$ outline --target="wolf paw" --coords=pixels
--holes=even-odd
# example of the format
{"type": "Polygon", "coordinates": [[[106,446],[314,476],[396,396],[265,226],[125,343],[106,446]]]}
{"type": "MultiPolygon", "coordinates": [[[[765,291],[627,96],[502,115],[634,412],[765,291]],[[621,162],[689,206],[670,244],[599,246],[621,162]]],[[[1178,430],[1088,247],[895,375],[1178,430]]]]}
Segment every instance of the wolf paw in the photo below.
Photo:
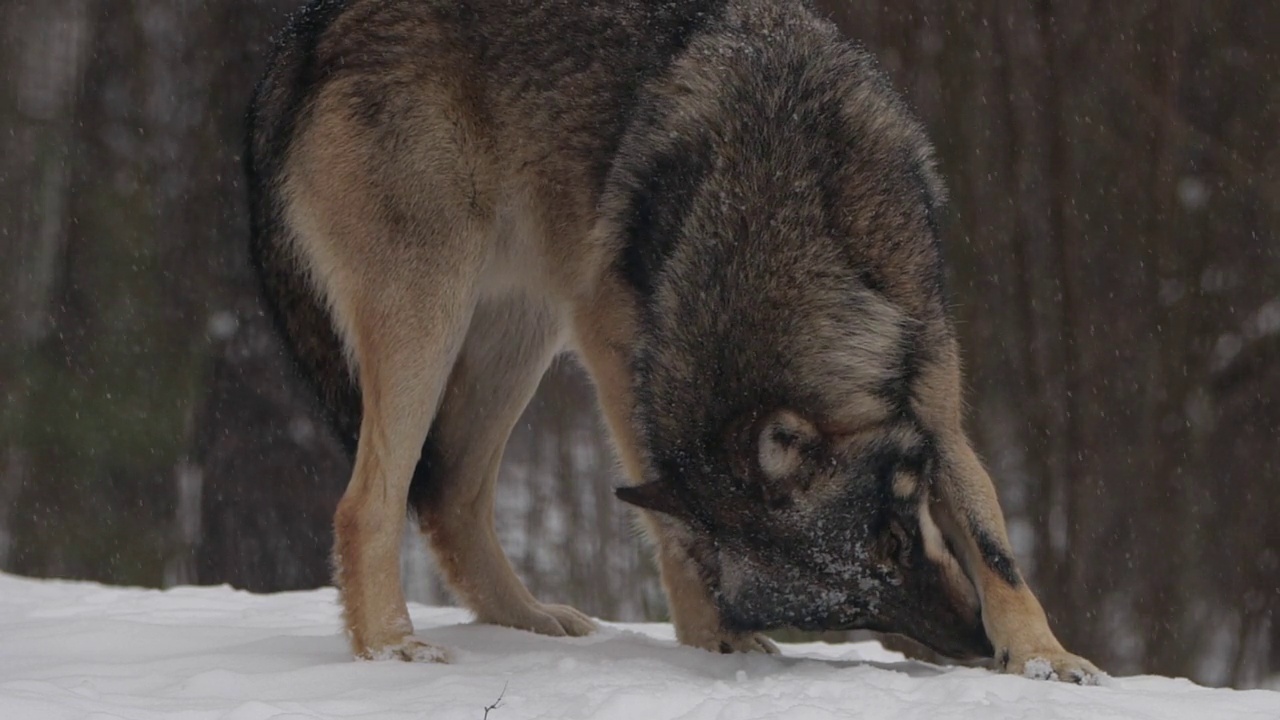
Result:
{"type": "Polygon", "coordinates": [[[564,605],[534,603],[515,611],[498,614],[481,614],[478,619],[483,622],[524,630],[544,635],[556,637],[589,635],[596,630],[596,624],[592,619],[574,608],[564,605]]]}
{"type": "Polygon", "coordinates": [[[733,641],[721,640],[720,652],[757,652],[774,655],[780,654],[780,650],[774,642],[763,634],[751,633],[737,637],[733,641]]]}
{"type": "Polygon", "coordinates": [[[1059,650],[1023,652],[1011,654],[1007,649],[998,657],[1000,668],[1004,673],[1017,674],[1033,679],[1068,682],[1081,685],[1096,685],[1105,674],[1090,662],[1084,658],[1059,650]]]}
{"type": "Polygon", "coordinates": [[[764,635],[755,633],[736,634],[718,633],[695,643],[687,643],[709,651],[723,654],[755,652],[774,655],[780,654],[780,650],[774,642],[764,635]]]}
{"type": "Polygon", "coordinates": [[[577,637],[585,636],[593,633],[597,628],[596,622],[583,613],[572,607],[565,605],[550,604],[541,606],[541,610],[552,617],[559,624],[563,635],[577,637]]]}
{"type": "Polygon", "coordinates": [[[398,643],[374,649],[367,649],[358,655],[359,659],[374,661],[398,660],[408,662],[425,662],[448,663],[450,659],[445,649],[424,642],[413,637],[407,637],[398,643]]]}

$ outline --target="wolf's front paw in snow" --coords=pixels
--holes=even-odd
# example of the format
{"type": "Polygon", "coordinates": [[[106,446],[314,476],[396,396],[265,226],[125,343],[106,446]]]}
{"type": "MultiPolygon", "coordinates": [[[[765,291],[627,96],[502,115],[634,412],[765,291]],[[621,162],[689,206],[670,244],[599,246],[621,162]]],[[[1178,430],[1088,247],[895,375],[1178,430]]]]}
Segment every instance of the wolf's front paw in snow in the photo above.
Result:
{"type": "Polygon", "coordinates": [[[762,634],[751,633],[743,634],[721,634],[700,645],[707,650],[724,654],[748,652],[757,652],[767,654],[780,654],[780,650],[774,642],[762,634]]]}
{"type": "Polygon", "coordinates": [[[574,608],[566,605],[545,604],[540,606],[540,610],[553,618],[565,635],[575,637],[589,635],[595,632],[597,628],[596,622],[588,616],[574,608]]]}
{"type": "Polygon", "coordinates": [[[575,637],[588,635],[596,631],[596,624],[592,619],[574,608],[564,605],[534,603],[526,604],[515,604],[490,612],[478,613],[477,619],[482,622],[514,628],[554,637],[575,637]]]}
{"type": "Polygon", "coordinates": [[[1027,678],[1045,680],[1054,680],[1084,685],[1096,685],[1105,674],[1088,660],[1061,650],[1035,651],[1012,654],[1007,650],[998,658],[1002,671],[1012,674],[1020,674],[1027,678]]]}
{"type": "Polygon", "coordinates": [[[442,648],[434,646],[412,637],[407,637],[399,643],[381,648],[368,650],[360,655],[360,659],[376,661],[397,660],[409,662],[434,662],[445,663],[449,662],[448,653],[442,648]]]}

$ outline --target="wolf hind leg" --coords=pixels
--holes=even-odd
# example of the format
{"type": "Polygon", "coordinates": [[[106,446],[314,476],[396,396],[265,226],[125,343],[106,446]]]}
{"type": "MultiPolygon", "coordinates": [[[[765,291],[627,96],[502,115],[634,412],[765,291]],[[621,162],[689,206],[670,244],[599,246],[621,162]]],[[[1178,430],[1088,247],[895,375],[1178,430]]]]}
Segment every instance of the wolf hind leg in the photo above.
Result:
{"type": "MultiPolygon", "coordinates": [[[[409,487],[422,447],[473,313],[480,275],[485,263],[485,224],[437,209],[429,223],[388,222],[385,207],[397,199],[373,192],[378,185],[351,156],[361,149],[340,124],[319,122],[302,140],[287,181],[289,202],[286,210],[295,249],[330,311],[332,323],[354,363],[360,398],[360,421],[352,474],[334,515],[334,574],[342,602],[344,622],[355,656],[367,659],[444,660],[443,652],[411,637],[413,631],[402,589],[399,556],[409,487]]],[[[333,114],[317,114],[328,122],[333,114]]]]}
{"type": "Polygon", "coordinates": [[[399,551],[408,489],[413,471],[449,372],[462,341],[469,313],[470,296],[465,279],[438,283],[403,282],[391,271],[380,276],[376,290],[352,302],[351,341],[358,366],[362,405],[362,417],[352,477],[335,513],[334,566],[347,628],[355,654],[363,659],[443,660],[443,653],[411,637],[413,631],[401,585],[399,551]],[[423,306],[436,309],[428,318],[419,311],[423,306]]]}
{"type": "Polygon", "coordinates": [[[287,230],[281,238],[313,284],[354,366],[360,393],[360,423],[352,477],[334,515],[334,563],[346,627],[355,653],[362,658],[443,659],[441,653],[414,639],[401,583],[399,556],[410,485],[424,444],[473,315],[495,242],[494,217],[481,144],[476,143],[468,116],[443,111],[449,87],[426,76],[417,79],[405,101],[417,108],[411,127],[385,113],[375,119],[351,112],[352,91],[364,98],[400,91],[354,69],[325,80],[314,89],[307,121],[297,128],[272,191],[287,230]]]}
{"type": "Polygon", "coordinates": [[[595,622],[572,607],[538,603],[519,579],[500,545],[494,526],[495,486],[505,445],[516,422],[532,397],[545,370],[562,345],[562,333],[553,309],[525,297],[483,302],[476,313],[450,379],[424,455],[425,466],[420,471],[409,499],[449,585],[480,621],[555,636],[582,636],[595,630],[595,622]]]}

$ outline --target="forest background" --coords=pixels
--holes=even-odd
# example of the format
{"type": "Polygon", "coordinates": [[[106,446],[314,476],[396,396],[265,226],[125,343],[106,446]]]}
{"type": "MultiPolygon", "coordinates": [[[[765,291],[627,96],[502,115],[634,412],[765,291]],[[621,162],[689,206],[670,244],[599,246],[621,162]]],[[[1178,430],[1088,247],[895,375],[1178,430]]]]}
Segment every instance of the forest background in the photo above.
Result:
{"type": "MultiPolygon", "coordinates": [[[[966,360],[971,430],[998,483],[1019,557],[1064,643],[1115,673],[1154,672],[1243,688],[1280,673],[1280,6],[1275,0],[824,1],[818,6],[873,52],[927,123],[940,152],[953,201],[944,223],[949,286],[966,360]]],[[[245,195],[240,162],[243,111],[272,36],[298,0],[0,0],[0,568],[13,573],[154,586],[211,582],[269,592],[327,584],[331,515],[350,469],[287,364],[262,309],[247,260],[245,195]]],[[[653,563],[611,488],[618,481],[588,383],[570,361],[551,371],[512,439],[504,464],[498,516],[503,542],[534,593],[612,620],[664,618],[653,563]]],[[[425,602],[448,602],[420,547],[409,541],[409,595],[425,602]]]]}

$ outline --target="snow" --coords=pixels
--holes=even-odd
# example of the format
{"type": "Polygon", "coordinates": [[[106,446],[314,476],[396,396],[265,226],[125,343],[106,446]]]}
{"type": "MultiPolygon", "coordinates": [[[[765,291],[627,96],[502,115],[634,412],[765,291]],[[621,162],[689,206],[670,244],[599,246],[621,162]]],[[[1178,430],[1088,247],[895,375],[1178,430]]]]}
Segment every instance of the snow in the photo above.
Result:
{"type": "Polygon", "coordinates": [[[465,719],[488,720],[611,718],[715,720],[748,720],[756,718],[953,719],[974,718],[1222,720],[1280,718],[1280,692],[1207,689],[1186,681],[1152,677],[1109,678],[1102,687],[1081,687],[995,674],[979,669],[942,667],[910,661],[873,643],[782,645],[784,656],[716,655],[675,645],[669,625],[608,624],[588,639],[548,638],[514,630],[471,624],[468,614],[457,609],[410,606],[419,636],[449,649],[453,664],[352,661],[340,630],[334,590],[256,595],[221,587],[145,590],[0,575],[0,717],[5,720],[83,718],[273,720],[312,718],[465,719]]]}

